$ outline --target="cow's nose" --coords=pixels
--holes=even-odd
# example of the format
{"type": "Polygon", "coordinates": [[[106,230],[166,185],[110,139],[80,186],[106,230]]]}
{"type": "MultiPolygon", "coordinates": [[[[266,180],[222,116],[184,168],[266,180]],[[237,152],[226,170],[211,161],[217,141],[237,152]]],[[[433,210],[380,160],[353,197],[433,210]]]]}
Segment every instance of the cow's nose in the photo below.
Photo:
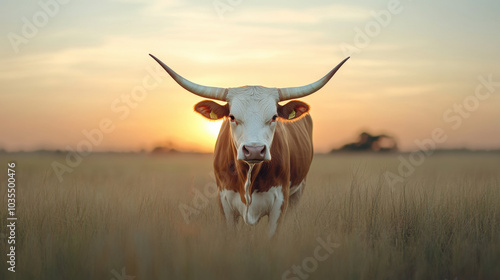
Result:
{"type": "Polygon", "coordinates": [[[253,146],[243,145],[243,149],[244,157],[246,161],[263,161],[265,157],[266,150],[266,146],[265,145],[257,146],[253,146]]]}

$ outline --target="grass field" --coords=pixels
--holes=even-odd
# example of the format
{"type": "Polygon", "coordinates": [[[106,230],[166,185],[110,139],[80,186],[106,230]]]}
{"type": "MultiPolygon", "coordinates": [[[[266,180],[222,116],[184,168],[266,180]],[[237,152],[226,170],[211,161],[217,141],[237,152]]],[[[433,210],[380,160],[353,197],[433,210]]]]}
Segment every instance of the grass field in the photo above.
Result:
{"type": "Polygon", "coordinates": [[[429,158],[405,181],[391,187],[382,176],[387,170],[397,173],[398,155],[317,155],[310,170],[306,189],[299,206],[289,210],[280,230],[272,240],[267,239],[267,217],[254,227],[239,223],[237,233],[226,232],[216,199],[210,192],[213,185],[211,155],[182,155],[159,157],[144,155],[90,155],[70,174],[66,174],[62,183],[58,181],[50,165],[53,160],[64,161],[63,157],[44,155],[16,155],[2,154],[0,160],[1,234],[0,248],[2,255],[0,279],[300,279],[500,279],[500,155],[460,154],[435,155],[429,158]],[[16,160],[17,184],[16,273],[7,272],[7,228],[7,160],[16,160]],[[189,225],[181,213],[180,206],[192,209],[189,225]],[[336,246],[325,249],[323,244],[331,242],[336,246]]]}

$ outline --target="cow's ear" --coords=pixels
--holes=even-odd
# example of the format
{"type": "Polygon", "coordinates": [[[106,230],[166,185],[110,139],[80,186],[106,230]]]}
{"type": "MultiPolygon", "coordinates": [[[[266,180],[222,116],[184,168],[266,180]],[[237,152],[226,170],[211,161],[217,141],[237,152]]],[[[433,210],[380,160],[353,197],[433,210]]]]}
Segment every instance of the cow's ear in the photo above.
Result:
{"type": "Polygon", "coordinates": [[[289,102],[282,106],[278,104],[278,116],[284,119],[289,120],[297,119],[301,117],[301,116],[309,111],[309,105],[303,102],[295,100],[289,102]]]}
{"type": "Polygon", "coordinates": [[[205,100],[200,102],[195,105],[194,110],[202,115],[207,118],[213,120],[217,120],[229,115],[229,112],[228,105],[221,105],[212,101],[208,100],[205,100]]]}

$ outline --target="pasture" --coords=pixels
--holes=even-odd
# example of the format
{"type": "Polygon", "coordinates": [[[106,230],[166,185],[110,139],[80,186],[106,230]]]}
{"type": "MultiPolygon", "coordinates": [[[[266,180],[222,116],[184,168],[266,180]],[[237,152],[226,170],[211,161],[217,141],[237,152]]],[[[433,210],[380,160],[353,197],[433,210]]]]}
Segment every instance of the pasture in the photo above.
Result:
{"type": "Polygon", "coordinates": [[[216,199],[213,195],[212,155],[90,155],[70,174],[65,174],[63,182],[59,182],[50,165],[53,160],[65,161],[62,155],[2,154],[0,158],[3,168],[0,174],[1,232],[6,234],[7,162],[14,159],[17,163],[17,194],[16,273],[7,272],[6,258],[7,244],[4,234],[0,241],[1,261],[0,279],[302,279],[498,279],[500,275],[500,154],[437,154],[428,158],[403,182],[391,187],[383,177],[385,171],[397,173],[398,155],[316,155],[309,173],[306,189],[298,206],[287,211],[286,217],[274,239],[267,239],[267,216],[256,227],[246,226],[240,218],[237,232],[227,232],[216,199]],[[187,224],[179,208],[192,210],[187,224]]]}

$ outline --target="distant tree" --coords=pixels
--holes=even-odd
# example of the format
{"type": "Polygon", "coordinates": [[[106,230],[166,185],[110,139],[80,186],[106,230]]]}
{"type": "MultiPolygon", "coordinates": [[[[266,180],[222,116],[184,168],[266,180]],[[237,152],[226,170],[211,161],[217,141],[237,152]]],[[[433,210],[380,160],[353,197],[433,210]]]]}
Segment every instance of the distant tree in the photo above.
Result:
{"type": "Polygon", "coordinates": [[[154,148],[151,153],[154,154],[166,154],[179,153],[179,151],[173,148],[161,146],[158,146],[154,148]]]}
{"type": "Polygon", "coordinates": [[[374,136],[366,132],[362,132],[359,136],[357,142],[349,143],[344,145],[339,149],[335,149],[330,152],[346,151],[350,151],[355,152],[359,151],[364,152],[386,152],[397,151],[397,144],[396,140],[392,137],[384,134],[374,136]]]}

